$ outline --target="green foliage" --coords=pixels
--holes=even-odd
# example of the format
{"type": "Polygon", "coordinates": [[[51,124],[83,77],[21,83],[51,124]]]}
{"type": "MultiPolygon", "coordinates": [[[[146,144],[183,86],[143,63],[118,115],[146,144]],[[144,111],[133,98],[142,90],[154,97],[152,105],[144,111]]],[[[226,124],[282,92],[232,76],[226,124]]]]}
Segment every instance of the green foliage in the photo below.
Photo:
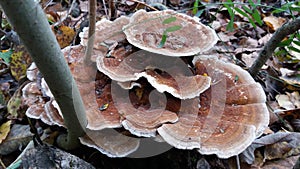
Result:
{"type": "Polygon", "coordinates": [[[278,13],[285,12],[293,16],[293,12],[300,12],[300,1],[296,1],[290,2],[286,1],[286,3],[279,8],[276,8],[272,6],[262,5],[261,0],[257,0],[255,3],[253,0],[249,0],[245,3],[237,2],[233,2],[232,0],[228,0],[225,2],[206,4],[205,6],[200,4],[200,0],[195,0],[192,13],[196,16],[198,17],[203,13],[204,9],[198,11],[199,6],[200,7],[206,7],[212,5],[218,5],[222,6],[226,8],[230,18],[230,20],[226,28],[227,30],[232,31],[234,28],[234,22],[235,16],[237,13],[247,18],[250,24],[251,24],[255,29],[257,25],[262,26],[263,24],[262,17],[261,19],[260,9],[264,8],[268,8],[275,9],[271,12],[274,13],[278,13]]]}
{"type": "MultiPolygon", "coordinates": [[[[281,48],[281,50],[284,50],[282,51],[278,51],[276,54],[278,55],[287,54],[291,53],[288,51],[293,51],[298,53],[300,56],[300,33],[298,32],[295,33],[291,35],[285,40],[278,44],[278,47],[287,47],[285,48],[281,48]]],[[[292,57],[293,59],[293,56],[292,57]]]]}
{"type": "Polygon", "coordinates": [[[7,51],[2,51],[0,54],[0,58],[2,58],[3,59],[5,63],[9,64],[11,60],[11,56],[13,52],[11,51],[13,50],[9,50],[7,51]]]}
{"type": "Polygon", "coordinates": [[[232,31],[234,28],[234,19],[235,15],[233,9],[234,5],[232,1],[230,0],[227,1],[230,3],[224,3],[224,7],[227,8],[228,14],[229,12],[230,20],[226,28],[228,30],[232,31]]]}
{"type": "Polygon", "coordinates": [[[300,4],[299,0],[297,3],[297,1],[289,2],[287,0],[286,4],[283,5],[279,8],[277,8],[271,12],[273,13],[277,13],[286,12],[290,14],[291,15],[293,14],[290,12],[297,11],[295,12],[300,12],[300,4]]]}
{"type": "MultiPolygon", "coordinates": [[[[182,27],[179,25],[175,25],[167,28],[166,29],[163,33],[162,38],[159,45],[158,44],[158,48],[162,48],[164,45],[167,39],[167,33],[176,31],[181,29],[182,27]]],[[[161,23],[165,24],[168,24],[176,21],[178,19],[175,17],[170,17],[166,19],[161,23]]]]}
{"type": "Polygon", "coordinates": [[[175,17],[171,17],[166,19],[161,23],[165,24],[168,24],[176,21],[177,18],[175,17]]]}
{"type": "Polygon", "coordinates": [[[260,27],[263,23],[258,8],[259,3],[260,5],[260,0],[255,3],[251,0],[249,0],[249,3],[247,4],[242,4],[238,7],[236,7],[235,3],[230,0],[228,0],[225,4],[224,2],[224,7],[226,8],[228,12],[230,17],[230,21],[227,26],[227,30],[233,31],[232,30],[234,29],[233,24],[234,20],[235,12],[247,18],[252,26],[255,28],[257,23],[260,27]]]}
{"type": "Polygon", "coordinates": [[[195,0],[195,1],[193,5],[193,12],[192,12],[195,16],[197,14],[199,5],[199,0],[195,0]]]}

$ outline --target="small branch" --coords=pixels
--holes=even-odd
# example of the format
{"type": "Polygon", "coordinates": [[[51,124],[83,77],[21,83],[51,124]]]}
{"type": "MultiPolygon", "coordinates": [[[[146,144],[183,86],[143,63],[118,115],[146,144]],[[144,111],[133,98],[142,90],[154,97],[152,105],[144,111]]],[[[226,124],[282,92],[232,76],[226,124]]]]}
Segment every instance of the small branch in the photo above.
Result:
{"type": "Polygon", "coordinates": [[[112,20],[116,19],[117,15],[117,10],[116,9],[114,0],[109,0],[109,8],[110,10],[109,15],[109,19],[112,20]]]}
{"type": "Polygon", "coordinates": [[[95,35],[95,30],[96,18],[96,14],[97,0],[89,0],[89,22],[88,39],[87,48],[86,48],[84,61],[86,65],[90,65],[91,63],[91,57],[93,50],[95,35]]]}
{"type": "Polygon", "coordinates": [[[276,31],[271,38],[263,48],[258,57],[250,68],[249,71],[249,72],[254,78],[256,76],[262,67],[266,62],[272,55],[275,50],[276,49],[278,44],[287,36],[299,30],[300,28],[300,17],[299,17],[294,20],[290,22],[285,24],[276,31]]]}

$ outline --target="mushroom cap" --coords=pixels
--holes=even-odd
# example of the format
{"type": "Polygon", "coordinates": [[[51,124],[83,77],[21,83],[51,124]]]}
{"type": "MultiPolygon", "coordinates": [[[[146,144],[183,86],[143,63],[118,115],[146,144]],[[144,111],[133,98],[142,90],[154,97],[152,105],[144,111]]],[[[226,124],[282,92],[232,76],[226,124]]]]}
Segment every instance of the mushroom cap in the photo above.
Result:
{"type": "MultiPolygon", "coordinates": [[[[129,18],[125,16],[122,16],[113,21],[110,21],[104,18],[97,22],[96,25],[94,44],[94,49],[101,52],[104,56],[109,49],[109,46],[113,45],[115,43],[125,40],[126,37],[121,28],[129,23],[129,18]]],[[[81,38],[81,42],[80,42],[82,46],[87,46],[88,38],[88,27],[85,27],[81,33],[79,33],[79,37],[81,38]]]]}
{"type": "Polygon", "coordinates": [[[24,104],[28,106],[29,106],[25,113],[27,117],[35,119],[39,119],[43,122],[49,125],[53,125],[64,126],[62,116],[61,116],[59,107],[56,107],[59,105],[55,105],[53,98],[50,101],[46,102],[42,97],[42,93],[38,86],[39,86],[37,82],[30,82],[23,87],[22,92],[22,99],[24,104]]]}
{"type": "MultiPolygon", "coordinates": [[[[49,119],[50,123],[46,123],[46,124],[53,125],[57,125],[63,127],[65,127],[64,122],[63,116],[62,116],[60,108],[59,109],[58,105],[54,99],[52,98],[51,100],[46,103],[45,102],[44,109],[44,110],[48,118],[46,119],[49,119]]],[[[41,120],[44,122],[42,118],[41,120]]]]}
{"type": "Polygon", "coordinates": [[[84,53],[84,48],[78,44],[77,46],[73,46],[63,49],[63,52],[68,63],[72,74],[73,75],[82,98],[84,104],[88,122],[87,128],[93,130],[101,130],[105,128],[110,128],[121,127],[120,115],[117,110],[112,103],[112,100],[110,92],[110,86],[111,80],[106,76],[102,72],[97,74],[97,70],[95,65],[86,66],[83,59],[84,53]],[[106,104],[109,106],[103,111],[100,110],[101,105],[102,106],[106,104]]]}
{"type": "MultiPolygon", "coordinates": [[[[105,57],[99,56],[97,59],[97,67],[99,71],[104,73],[112,79],[118,82],[125,82],[130,83],[130,81],[135,81],[143,77],[147,79],[149,83],[161,93],[166,92],[170,93],[175,97],[182,99],[188,99],[196,97],[201,93],[210,87],[210,77],[206,76],[198,75],[193,75],[187,65],[179,58],[165,57],[159,54],[152,53],[142,50],[130,54],[122,52],[118,52],[111,57],[105,57]]],[[[127,89],[134,86],[128,85],[127,89]]],[[[116,50],[126,50],[121,48],[116,50]]],[[[124,84],[122,88],[127,88],[124,84]]]]}
{"type": "Polygon", "coordinates": [[[165,96],[152,88],[151,85],[144,80],[140,82],[142,88],[136,88],[128,91],[123,89],[116,83],[112,83],[112,87],[111,92],[115,107],[117,108],[119,113],[122,117],[122,124],[125,129],[129,131],[133,134],[138,136],[147,137],[156,137],[156,129],[160,126],[165,123],[175,123],[178,119],[177,114],[166,109],[166,105],[167,101],[165,96]]]}
{"type": "Polygon", "coordinates": [[[218,39],[216,34],[214,30],[207,26],[206,26],[199,22],[199,18],[193,17],[170,10],[147,12],[144,10],[139,10],[130,17],[129,24],[123,27],[124,32],[129,43],[141,49],[151,52],[175,57],[186,56],[194,55],[208,50],[213,47],[216,43],[218,39]],[[162,47],[159,47],[161,41],[164,33],[169,28],[171,28],[175,26],[180,27],[180,29],[175,31],[167,32],[167,37],[165,43],[162,47]],[[173,17],[177,18],[173,22],[165,23],[166,19],[173,17]]]}
{"type": "Polygon", "coordinates": [[[265,103],[266,97],[262,87],[254,81],[250,74],[238,66],[213,59],[201,60],[201,57],[195,57],[193,62],[196,69],[196,74],[200,74],[207,73],[212,79],[212,87],[200,95],[200,108],[195,113],[189,114],[182,114],[179,118],[178,122],[173,124],[164,124],[158,129],[158,133],[162,136],[164,140],[175,147],[183,149],[190,149],[197,148],[201,154],[215,154],[221,158],[227,158],[239,154],[251,144],[256,137],[260,136],[269,123],[269,113],[265,103]]]}
{"type": "Polygon", "coordinates": [[[107,155],[109,157],[125,157],[131,153],[137,150],[139,146],[139,139],[137,138],[130,137],[123,135],[112,129],[103,129],[105,130],[96,131],[86,130],[86,135],[82,137],[79,138],[81,143],[87,146],[92,147],[96,149],[102,153],[107,155]]]}

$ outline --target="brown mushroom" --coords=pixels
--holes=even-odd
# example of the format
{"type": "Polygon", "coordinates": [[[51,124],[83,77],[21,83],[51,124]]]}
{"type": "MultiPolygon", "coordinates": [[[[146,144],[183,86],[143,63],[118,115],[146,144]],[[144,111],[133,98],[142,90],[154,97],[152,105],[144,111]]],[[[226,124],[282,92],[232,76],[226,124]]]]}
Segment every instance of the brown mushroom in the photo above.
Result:
{"type": "Polygon", "coordinates": [[[120,115],[117,110],[112,103],[112,100],[110,92],[110,79],[102,73],[97,74],[96,68],[94,65],[86,66],[83,59],[84,53],[84,48],[78,45],[77,46],[73,46],[63,49],[63,52],[69,65],[71,72],[74,77],[84,103],[88,122],[87,128],[94,130],[100,130],[106,128],[110,128],[121,127],[120,115]],[[101,110],[101,107],[106,104],[110,105],[104,110],[106,111],[101,110]],[[96,92],[97,89],[98,95],[96,92]]]}
{"type": "Polygon", "coordinates": [[[151,52],[175,57],[196,55],[195,54],[206,51],[215,45],[217,41],[217,37],[215,31],[209,27],[204,25],[199,22],[199,18],[193,17],[186,15],[170,10],[147,12],[144,10],[139,10],[133,14],[130,18],[129,24],[123,27],[126,38],[128,42],[137,47],[144,50],[151,52]],[[162,47],[159,47],[161,40],[165,33],[167,37],[165,43],[162,47]],[[167,29],[173,28],[176,27],[180,28],[179,30],[173,31],[168,32],[167,29]]]}
{"type": "MultiPolygon", "coordinates": [[[[113,54],[113,57],[101,57],[101,56],[97,58],[97,66],[98,70],[102,72],[108,76],[113,80],[120,82],[126,82],[130,84],[130,81],[135,81],[142,77],[146,78],[150,84],[160,92],[167,92],[178,98],[183,99],[188,99],[193,98],[197,96],[204,91],[209,88],[210,84],[210,77],[206,76],[198,75],[193,75],[187,65],[180,58],[166,57],[158,54],[152,53],[145,51],[141,50],[131,54],[125,53],[119,53],[113,54]]],[[[125,50],[124,48],[119,50],[125,50]]]]}
{"type": "Polygon", "coordinates": [[[39,119],[45,123],[49,125],[55,125],[64,126],[63,124],[63,120],[61,114],[58,112],[61,111],[55,107],[59,106],[53,105],[53,100],[47,102],[43,99],[42,94],[42,93],[37,82],[30,82],[23,87],[22,92],[22,100],[24,104],[28,106],[28,108],[25,113],[27,117],[35,119],[39,119]]]}
{"type": "Polygon", "coordinates": [[[269,114],[265,103],[266,97],[260,85],[256,83],[248,73],[240,67],[230,63],[226,63],[219,60],[211,59],[201,60],[201,57],[195,57],[194,62],[197,74],[207,73],[212,79],[212,84],[211,88],[200,95],[200,108],[196,113],[188,114],[182,114],[179,118],[178,122],[174,124],[164,124],[158,129],[158,133],[163,137],[166,142],[178,148],[185,149],[189,149],[198,148],[201,154],[215,154],[222,158],[227,158],[241,153],[254,139],[262,134],[263,130],[267,127],[269,119],[269,114]]]}
{"type": "Polygon", "coordinates": [[[103,129],[105,130],[96,131],[86,130],[86,135],[83,137],[79,138],[81,143],[90,147],[92,147],[96,149],[102,153],[105,154],[110,157],[124,157],[137,150],[139,146],[139,140],[138,138],[128,137],[112,129],[103,129]]]}
{"type": "Polygon", "coordinates": [[[47,124],[52,125],[56,125],[60,126],[65,127],[63,117],[60,109],[56,101],[52,98],[51,100],[46,103],[45,103],[44,107],[44,111],[48,118],[51,123],[52,124],[46,123],[47,124]]]}
{"type": "MultiPolygon", "coordinates": [[[[94,52],[97,52],[97,55],[102,55],[104,56],[111,47],[115,45],[119,42],[125,40],[125,35],[122,30],[123,26],[128,24],[129,22],[129,18],[124,16],[122,16],[113,21],[110,21],[104,18],[96,23],[95,37],[94,46],[94,52]]],[[[84,28],[82,32],[79,35],[81,39],[81,45],[83,46],[87,46],[88,38],[88,28],[84,28]]]]}
{"type": "Polygon", "coordinates": [[[118,110],[119,114],[123,117],[122,126],[133,134],[137,136],[148,137],[155,137],[157,128],[161,125],[165,123],[173,123],[177,121],[178,117],[176,113],[170,111],[165,109],[166,103],[166,99],[164,95],[160,93],[155,90],[143,91],[144,98],[139,98],[136,101],[134,98],[136,94],[133,94],[131,90],[128,96],[128,91],[120,88],[119,86],[115,84],[112,89],[115,93],[112,93],[114,99],[114,104],[118,110]],[[138,104],[135,103],[142,103],[138,104]]]}

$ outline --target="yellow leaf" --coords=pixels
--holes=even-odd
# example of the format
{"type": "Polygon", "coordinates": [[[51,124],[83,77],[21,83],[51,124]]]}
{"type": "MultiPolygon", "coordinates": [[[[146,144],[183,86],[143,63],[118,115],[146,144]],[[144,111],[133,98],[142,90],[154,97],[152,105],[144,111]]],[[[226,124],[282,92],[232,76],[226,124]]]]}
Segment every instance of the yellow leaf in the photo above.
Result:
{"type": "Polygon", "coordinates": [[[72,42],[76,34],[74,30],[71,28],[67,26],[60,26],[59,28],[54,30],[54,32],[56,36],[56,38],[61,48],[63,48],[70,45],[72,42]]]}
{"type": "Polygon", "coordinates": [[[21,46],[17,48],[11,56],[11,57],[10,67],[11,73],[17,81],[18,81],[24,77],[26,76],[26,72],[27,68],[31,63],[31,59],[29,54],[23,46],[21,46]]]}
{"type": "Polygon", "coordinates": [[[10,131],[11,120],[8,121],[4,123],[0,126],[0,145],[2,142],[7,136],[10,131]]]}
{"type": "Polygon", "coordinates": [[[275,31],[279,28],[285,23],[286,19],[279,17],[271,16],[267,16],[269,17],[264,17],[263,20],[268,27],[270,28],[274,31],[275,31]]]}

